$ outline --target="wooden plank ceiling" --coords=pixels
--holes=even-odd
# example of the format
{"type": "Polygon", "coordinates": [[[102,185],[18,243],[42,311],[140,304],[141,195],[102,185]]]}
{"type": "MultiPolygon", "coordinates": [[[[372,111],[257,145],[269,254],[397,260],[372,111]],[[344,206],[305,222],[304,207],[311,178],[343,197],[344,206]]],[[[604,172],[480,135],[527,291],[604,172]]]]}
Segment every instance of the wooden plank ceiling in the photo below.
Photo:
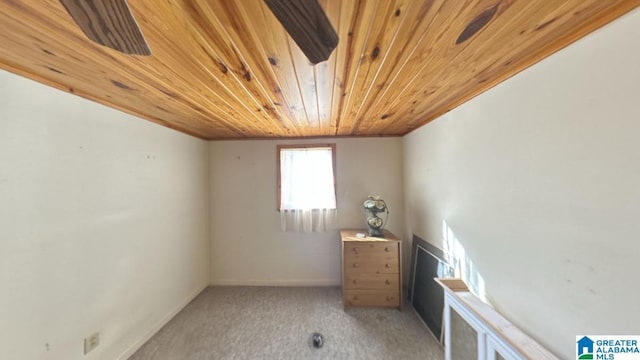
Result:
{"type": "Polygon", "coordinates": [[[312,66],[261,0],[130,0],[129,4],[153,53],[150,57],[126,55],[89,41],[57,0],[6,0],[0,2],[0,67],[8,70],[189,134],[208,139],[332,136],[389,136],[406,134],[550,54],[638,6],[638,0],[319,0],[341,40],[328,61],[312,66]]]}

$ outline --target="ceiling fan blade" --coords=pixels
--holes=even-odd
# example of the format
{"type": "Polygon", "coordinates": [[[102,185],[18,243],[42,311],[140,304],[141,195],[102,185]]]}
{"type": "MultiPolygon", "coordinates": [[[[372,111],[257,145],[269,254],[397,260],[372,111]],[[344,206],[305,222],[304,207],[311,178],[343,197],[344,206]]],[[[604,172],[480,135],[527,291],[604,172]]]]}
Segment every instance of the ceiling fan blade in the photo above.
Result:
{"type": "Polygon", "coordinates": [[[127,4],[126,0],[59,0],[76,23],[80,27],[87,37],[95,42],[100,44],[127,54],[136,55],[151,55],[151,51],[136,21],[127,4]]]}
{"type": "Polygon", "coordinates": [[[269,8],[313,65],[327,60],[338,43],[338,36],[317,0],[264,0],[269,8]]]}

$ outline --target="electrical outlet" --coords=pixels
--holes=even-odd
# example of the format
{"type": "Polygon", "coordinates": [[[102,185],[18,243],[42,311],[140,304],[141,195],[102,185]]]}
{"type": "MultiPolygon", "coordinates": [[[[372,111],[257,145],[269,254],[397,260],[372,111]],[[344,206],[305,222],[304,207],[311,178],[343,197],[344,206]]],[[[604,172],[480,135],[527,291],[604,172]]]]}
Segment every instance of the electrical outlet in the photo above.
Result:
{"type": "Polygon", "coordinates": [[[100,334],[101,333],[97,332],[84,339],[84,354],[87,354],[98,346],[100,342],[100,334]]]}

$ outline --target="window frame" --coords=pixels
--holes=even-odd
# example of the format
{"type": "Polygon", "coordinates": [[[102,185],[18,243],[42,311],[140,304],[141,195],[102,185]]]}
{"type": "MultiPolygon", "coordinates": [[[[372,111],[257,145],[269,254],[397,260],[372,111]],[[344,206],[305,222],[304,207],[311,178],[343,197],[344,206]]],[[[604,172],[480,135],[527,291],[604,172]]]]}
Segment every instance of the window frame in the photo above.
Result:
{"type": "Polygon", "coordinates": [[[321,148],[330,148],[332,155],[333,184],[334,188],[334,194],[336,197],[336,209],[337,207],[337,176],[336,147],[336,143],[314,143],[312,144],[295,144],[277,145],[276,148],[277,172],[277,193],[276,210],[280,213],[281,201],[281,192],[282,188],[281,181],[281,149],[298,149],[321,148]]]}

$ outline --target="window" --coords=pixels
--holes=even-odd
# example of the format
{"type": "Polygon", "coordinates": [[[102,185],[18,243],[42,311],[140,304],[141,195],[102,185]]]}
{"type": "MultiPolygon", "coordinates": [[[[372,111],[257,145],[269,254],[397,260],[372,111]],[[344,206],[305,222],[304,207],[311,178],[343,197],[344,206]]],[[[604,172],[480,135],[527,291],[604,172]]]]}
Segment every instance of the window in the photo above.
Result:
{"type": "Polygon", "coordinates": [[[281,217],[281,224],[283,231],[327,231],[335,225],[337,214],[336,208],[335,165],[335,144],[315,144],[313,145],[284,145],[278,146],[278,207],[281,217]]]}

